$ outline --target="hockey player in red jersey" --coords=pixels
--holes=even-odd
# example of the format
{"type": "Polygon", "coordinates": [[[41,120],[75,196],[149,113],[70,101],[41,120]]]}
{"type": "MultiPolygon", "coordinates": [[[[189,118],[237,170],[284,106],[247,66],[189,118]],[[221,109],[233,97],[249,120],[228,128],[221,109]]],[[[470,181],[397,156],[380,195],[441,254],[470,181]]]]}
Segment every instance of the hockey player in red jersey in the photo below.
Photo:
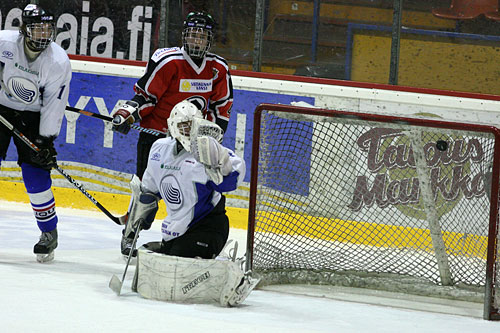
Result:
{"type": "MultiPolygon", "coordinates": [[[[208,52],[214,41],[215,21],[209,14],[202,12],[190,12],[185,19],[182,35],[182,47],[163,48],[156,50],[149,60],[144,76],[140,78],[134,86],[135,96],[113,114],[113,129],[124,134],[128,133],[131,124],[138,121],[142,127],[150,128],[162,131],[166,131],[167,120],[173,107],[182,100],[188,100],[196,105],[202,111],[205,118],[217,124],[225,131],[228,123],[233,100],[233,91],[231,79],[227,62],[221,56],[208,52]]],[[[132,194],[131,204],[134,199],[134,189],[138,188],[147,164],[147,160],[152,144],[159,138],[141,131],[137,145],[137,159],[136,174],[131,182],[132,194]]],[[[128,255],[134,235],[123,232],[121,251],[124,255],[128,255]]],[[[125,223],[128,213],[121,218],[125,223]]]]}

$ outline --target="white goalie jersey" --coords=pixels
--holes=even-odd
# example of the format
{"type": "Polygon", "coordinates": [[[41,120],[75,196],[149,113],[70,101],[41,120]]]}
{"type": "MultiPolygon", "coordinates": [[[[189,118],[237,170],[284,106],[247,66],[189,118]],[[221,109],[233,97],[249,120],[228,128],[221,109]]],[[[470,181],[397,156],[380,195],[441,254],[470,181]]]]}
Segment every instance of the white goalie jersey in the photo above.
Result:
{"type": "Polygon", "coordinates": [[[218,185],[213,182],[207,174],[205,165],[197,161],[192,153],[183,150],[177,152],[177,143],[175,139],[170,137],[158,140],[153,144],[149,156],[148,165],[143,177],[141,186],[143,191],[155,193],[165,200],[167,211],[167,215],[162,224],[162,237],[166,242],[184,234],[190,228],[211,212],[221,198],[221,193],[235,190],[241,183],[245,175],[245,162],[228,148],[222,147],[228,151],[229,159],[232,169],[228,175],[224,176],[222,182],[218,185]]]}
{"type": "Polygon", "coordinates": [[[69,87],[72,73],[69,59],[66,53],[60,46],[53,42],[32,62],[28,61],[23,48],[22,36],[19,31],[3,30],[0,34],[0,105],[20,111],[40,112],[40,135],[47,137],[58,136],[69,94],[69,87]]]}

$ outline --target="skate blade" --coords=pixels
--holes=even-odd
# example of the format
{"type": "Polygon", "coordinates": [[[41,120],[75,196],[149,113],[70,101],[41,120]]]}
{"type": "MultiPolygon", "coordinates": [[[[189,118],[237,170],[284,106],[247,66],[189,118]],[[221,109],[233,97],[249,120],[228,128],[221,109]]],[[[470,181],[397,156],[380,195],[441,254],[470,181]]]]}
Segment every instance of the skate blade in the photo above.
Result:
{"type": "Polygon", "coordinates": [[[52,261],[54,258],[54,251],[51,252],[47,254],[36,254],[36,258],[37,262],[42,263],[44,263],[52,261]]]}
{"type": "Polygon", "coordinates": [[[109,283],[109,288],[115,292],[118,296],[120,295],[122,286],[123,284],[120,280],[116,275],[113,275],[109,283]]]}

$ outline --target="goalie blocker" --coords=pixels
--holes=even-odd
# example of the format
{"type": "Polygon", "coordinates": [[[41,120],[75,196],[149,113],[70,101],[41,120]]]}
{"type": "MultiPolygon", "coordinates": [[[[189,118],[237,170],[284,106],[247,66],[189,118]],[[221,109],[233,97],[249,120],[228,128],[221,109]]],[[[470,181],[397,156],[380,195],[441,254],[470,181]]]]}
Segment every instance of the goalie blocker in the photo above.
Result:
{"type": "Polygon", "coordinates": [[[240,263],[220,257],[212,259],[187,258],[167,255],[153,251],[160,246],[160,242],[151,242],[138,249],[137,266],[132,289],[140,294],[143,298],[184,303],[214,303],[223,306],[235,306],[242,303],[261,279],[253,277],[250,271],[244,273],[240,263]]]}

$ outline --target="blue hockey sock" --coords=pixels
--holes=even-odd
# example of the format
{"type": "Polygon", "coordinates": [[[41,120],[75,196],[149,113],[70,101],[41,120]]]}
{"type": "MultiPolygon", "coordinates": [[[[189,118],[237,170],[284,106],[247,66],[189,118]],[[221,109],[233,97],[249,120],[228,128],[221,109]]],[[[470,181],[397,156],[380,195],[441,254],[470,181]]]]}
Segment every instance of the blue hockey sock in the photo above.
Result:
{"type": "Polygon", "coordinates": [[[56,228],[58,220],[55,209],[55,200],[51,188],[52,182],[50,176],[50,171],[45,170],[23,162],[21,166],[24,183],[29,196],[32,207],[39,229],[43,232],[49,232],[56,228]]]}

